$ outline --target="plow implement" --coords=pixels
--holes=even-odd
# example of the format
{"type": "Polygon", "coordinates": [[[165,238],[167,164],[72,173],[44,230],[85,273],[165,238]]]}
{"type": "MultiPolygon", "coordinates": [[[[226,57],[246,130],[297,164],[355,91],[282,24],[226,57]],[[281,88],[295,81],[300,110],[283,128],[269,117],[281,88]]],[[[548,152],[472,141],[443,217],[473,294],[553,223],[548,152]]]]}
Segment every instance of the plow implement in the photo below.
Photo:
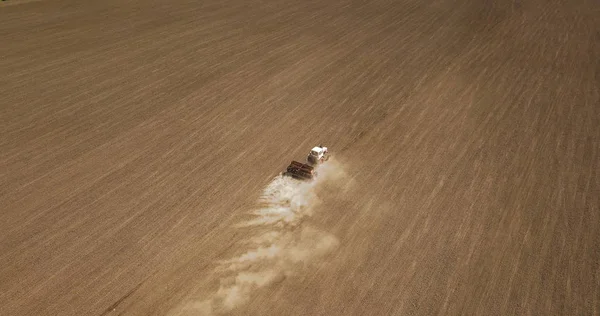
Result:
{"type": "Polygon", "coordinates": [[[284,175],[288,175],[298,179],[305,180],[309,180],[313,179],[316,174],[315,175],[314,167],[310,166],[311,165],[301,163],[296,161],[292,161],[289,166],[288,166],[284,175]]]}

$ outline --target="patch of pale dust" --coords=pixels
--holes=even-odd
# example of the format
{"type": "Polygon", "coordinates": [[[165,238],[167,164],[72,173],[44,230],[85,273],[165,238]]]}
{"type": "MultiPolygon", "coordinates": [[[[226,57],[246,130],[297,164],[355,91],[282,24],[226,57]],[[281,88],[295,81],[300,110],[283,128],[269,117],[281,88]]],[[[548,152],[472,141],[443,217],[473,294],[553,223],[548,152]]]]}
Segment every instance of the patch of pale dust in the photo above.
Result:
{"type": "Polygon", "coordinates": [[[335,236],[308,224],[305,220],[311,216],[321,202],[319,193],[335,188],[344,190],[353,184],[339,162],[332,160],[317,167],[318,176],[314,181],[303,182],[282,176],[276,177],[265,189],[258,202],[259,208],[251,212],[252,218],[236,226],[241,229],[252,227],[255,233],[244,242],[248,250],[236,257],[218,262],[214,273],[219,279],[220,285],[216,292],[204,300],[190,302],[174,311],[170,315],[214,315],[228,312],[248,302],[256,289],[281,282],[285,279],[313,266],[330,254],[339,246],[339,241],[335,236]]]}
{"type": "Polygon", "coordinates": [[[7,0],[5,1],[0,1],[0,7],[5,6],[16,5],[20,4],[24,4],[34,2],[44,1],[42,0],[7,0]]]}

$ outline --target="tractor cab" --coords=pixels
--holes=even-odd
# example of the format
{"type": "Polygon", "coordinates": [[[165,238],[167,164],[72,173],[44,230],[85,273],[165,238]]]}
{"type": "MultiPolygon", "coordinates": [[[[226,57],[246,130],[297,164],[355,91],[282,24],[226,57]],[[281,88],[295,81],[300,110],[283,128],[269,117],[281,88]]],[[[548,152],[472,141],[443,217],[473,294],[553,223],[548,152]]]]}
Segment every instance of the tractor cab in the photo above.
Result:
{"type": "Polygon", "coordinates": [[[319,146],[313,147],[310,152],[307,158],[307,159],[309,163],[314,165],[315,164],[321,163],[328,160],[328,152],[327,147],[324,147],[320,145],[319,146]]]}

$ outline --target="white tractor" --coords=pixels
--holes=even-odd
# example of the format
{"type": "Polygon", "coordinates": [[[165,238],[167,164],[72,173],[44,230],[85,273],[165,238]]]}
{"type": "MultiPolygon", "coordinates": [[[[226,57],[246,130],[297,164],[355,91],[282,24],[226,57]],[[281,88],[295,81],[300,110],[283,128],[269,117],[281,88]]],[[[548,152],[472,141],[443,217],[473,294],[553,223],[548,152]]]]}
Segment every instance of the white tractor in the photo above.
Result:
{"type": "Polygon", "coordinates": [[[313,179],[318,175],[315,169],[317,165],[326,161],[329,160],[329,153],[327,148],[320,145],[313,148],[310,152],[307,158],[307,165],[297,161],[292,161],[285,171],[282,175],[291,177],[303,180],[309,180],[313,179]]]}
{"type": "Polygon", "coordinates": [[[311,150],[307,158],[308,164],[312,166],[320,164],[326,161],[328,161],[329,157],[329,155],[328,148],[321,145],[320,145],[311,149],[311,150]]]}

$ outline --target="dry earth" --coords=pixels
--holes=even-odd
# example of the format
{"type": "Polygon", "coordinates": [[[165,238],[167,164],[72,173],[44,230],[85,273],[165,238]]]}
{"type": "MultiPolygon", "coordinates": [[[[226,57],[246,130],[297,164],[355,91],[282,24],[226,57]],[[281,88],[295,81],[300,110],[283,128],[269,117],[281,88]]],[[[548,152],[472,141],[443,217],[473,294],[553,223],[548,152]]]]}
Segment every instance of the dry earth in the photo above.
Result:
{"type": "Polygon", "coordinates": [[[230,304],[233,315],[600,315],[600,6],[597,1],[482,0],[324,0],[24,1],[5,1],[0,8],[0,315],[203,315],[222,311],[230,304]],[[318,185],[307,186],[270,182],[293,159],[300,160],[318,142],[331,147],[336,162],[318,185]],[[281,226],[259,215],[260,226],[241,227],[265,190],[278,185],[292,192],[271,194],[267,209],[276,210],[274,198],[290,198],[281,211],[294,220],[281,226]],[[223,270],[234,263],[253,263],[223,270]]]}

